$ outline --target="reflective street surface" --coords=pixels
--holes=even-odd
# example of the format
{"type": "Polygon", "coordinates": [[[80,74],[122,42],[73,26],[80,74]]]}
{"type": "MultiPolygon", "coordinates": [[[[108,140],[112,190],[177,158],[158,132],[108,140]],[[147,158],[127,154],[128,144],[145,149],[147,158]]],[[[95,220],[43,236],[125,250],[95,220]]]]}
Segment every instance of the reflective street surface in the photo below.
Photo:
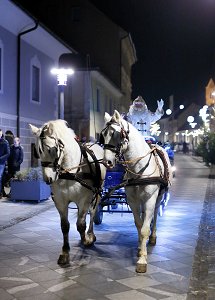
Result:
{"type": "Polygon", "coordinates": [[[12,222],[11,226],[3,226],[0,232],[0,299],[51,300],[65,299],[102,300],[106,299],[119,300],[143,300],[166,299],[170,300],[195,299],[215,299],[215,237],[214,233],[215,223],[215,195],[213,169],[205,166],[200,160],[188,155],[177,154],[175,158],[176,174],[170,192],[170,199],[162,217],[158,216],[157,244],[153,247],[148,245],[148,271],[144,274],[136,274],[135,269],[137,250],[137,234],[131,213],[104,213],[102,225],[95,225],[97,240],[93,248],[82,248],[79,242],[79,235],[76,230],[75,222],[76,210],[70,208],[70,227],[71,266],[67,268],[61,268],[56,264],[62,245],[62,238],[58,213],[52,203],[44,210],[37,215],[31,214],[25,219],[22,214],[25,206],[22,202],[12,203],[4,202],[4,209],[0,207],[0,218],[4,211],[13,218],[13,212],[20,210],[20,220],[16,217],[16,222],[12,222]]]}

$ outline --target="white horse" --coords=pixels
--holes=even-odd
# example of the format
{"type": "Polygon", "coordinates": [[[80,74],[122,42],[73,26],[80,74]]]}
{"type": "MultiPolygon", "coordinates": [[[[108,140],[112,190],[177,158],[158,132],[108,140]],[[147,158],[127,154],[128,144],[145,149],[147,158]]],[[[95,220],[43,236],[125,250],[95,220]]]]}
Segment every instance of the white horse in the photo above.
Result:
{"type": "Polygon", "coordinates": [[[125,186],[128,203],[133,213],[135,223],[138,233],[138,258],[136,266],[136,271],[140,273],[146,272],[147,268],[147,248],[146,244],[148,240],[152,245],[156,245],[156,225],[157,211],[164,192],[172,178],[170,161],[165,150],[158,146],[151,148],[136,128],[121,117],[116,109],[111,117],[107,112],[105,115],[106,126],[101,133],[101,142],[104,146],[105,153],[104,158],[109,167],[114,167],[116,162],[122,156],[127,169],[126,176],[127,180],[125,186]]]}
{"type": "Polygon", "coordinates": [[[93,221],[99,200],[99,195],[105,176],[106,168],[101,164],[104,154],[103,148],[97,144],[88,144],[86,147],[78,143],[76,140],[74,131],[68,127],[65,121],[59,120],[46,122],[40,129],[30,124],[31,132],[36,136],[36,149],[42,165],[44,182],[51,185],[53,200],[60,216],[61,222],[61,228],[63,235],[63,243],[62,252],[59,257],[58,264],[65,266],[69,264],[69,253],[70,249],[69,242],[69,232],[70,224],[68,220],[68,206],[70,202],[75,202],[78,209],[78,213],[76,225],[81,238],[81,242],[86,246],[93,244],[96,239],[93,229],[93,221]],[[90,220],[88,229],[87,231],[86,216],[90,210],[90,220]]]}

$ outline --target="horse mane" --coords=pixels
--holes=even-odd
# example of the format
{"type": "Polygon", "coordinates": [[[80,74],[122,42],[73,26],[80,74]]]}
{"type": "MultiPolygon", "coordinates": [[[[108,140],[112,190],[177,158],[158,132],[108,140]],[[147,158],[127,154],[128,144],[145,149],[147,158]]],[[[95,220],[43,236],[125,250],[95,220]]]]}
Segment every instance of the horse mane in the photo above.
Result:
{"type": "Polygon", "coordinates": [[[46,125],[48,128],[52,128],[53,132],[56,134],[57,138],[68,141],[70,140],[71,142],[71,139],[76,137],[76,135],[74,132],[74,130],[68,127],[68,123],[64,120],[59,119],[55,120],[52,120],[46,123],[45,122],[43,129],[46,125]]]}

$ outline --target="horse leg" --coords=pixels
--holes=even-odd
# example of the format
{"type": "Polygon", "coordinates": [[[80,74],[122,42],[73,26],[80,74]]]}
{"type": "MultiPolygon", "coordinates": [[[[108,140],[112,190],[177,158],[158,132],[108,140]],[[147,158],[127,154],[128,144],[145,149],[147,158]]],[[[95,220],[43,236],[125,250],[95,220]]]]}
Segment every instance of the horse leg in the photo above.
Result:
{"type": "MultiPolygon", "coordinates": [[[[76,226],[81,238],[81,241],[84,246],[89,246],[93,244],[96,239],[92,229],[93,228],[93,224],[92,223],[90,224],[91,228],[90,227],[87,233],[86,232],[86,216],[88,212],[89,207],[84,207],[86,206],[81,207],[79,204],[78,209],[78,216],[76,226]]],[[[93,222],[93,219],[90,211],[90,221],[93,222]]]]}
{"type": "Polygon", "coordinates": [[[63,243],[62,252],[59,257],[58,260],[58,264],[64,266],[69,265],[70,259],[69,253],[70,251],[69,238],[69,234],[70,224],[68,220],[68,206],[64,207],[64,209],[62,210],[58,209],[58,207],[56,206],[59,212],[61,221],[61,228],[63,235],[63,243]]]}
{"type": "Polygon", "coordinates": [[[145,203],[145,207],[143,215],[143,225],[141,229],[141,236],[140,241],[141,241],[139,253],[139,257],[137,261],[136,268],[136,272],[141,273],[145,273],[147,270],[147,240],[149,239],[150,231],[150,226],[152,219],[154,211],[154,207],[155,199],[154,201],[155,196],[153,196],[145,203]]]}
{"type": "Polygon", "coordinates": [[[151,231],[151,233],[149,237],[149,244],[153,246],[157,245],[156,244],[156,240],[157,238],[156,234],[157,226],[156,228],[157,221],[158,207],[156,207],[154,212],[154,216],[152,220],[150,225],[151,231]]]}
{"type": "Polygon", "coordinates": [[[94,203],[91,204],[89,209],[90,217],[89,227],[88,228],[86,238],[88,240],[88,244],[90,245],[94,243],[96,241],[96,237],[94,233],[94,218],[97,208],[99,204],[98,198],[96,202],[96,205],[94,205],[94,203]]]}
{"type": "Polygon", "coordinates": [[[129,201],[129,205],[132,211],[134,219],[134,222],[137,229],[138,235],[138,253],[137,255],[139,258],[140,246],[142,243],[142,239],[141,230],[143,223],[141,218],[140,217],[140,209],[139,205],[137,205],[136,201],[133,202],[129,201]]]}
{"type": "Polygon", "coordinates": [[[161,201],[163,196],[163,191],[160,191],[159,195],[158,195],[155,208],[154,212],[154,216],[151,223],[151,233],[149,237],[149,244],[153,246],[157,245],[156,244],[156,240],[157,238],[156,234],[157,228],[156,226],[157,222],[158,210],[160,206],[161,201]]]}

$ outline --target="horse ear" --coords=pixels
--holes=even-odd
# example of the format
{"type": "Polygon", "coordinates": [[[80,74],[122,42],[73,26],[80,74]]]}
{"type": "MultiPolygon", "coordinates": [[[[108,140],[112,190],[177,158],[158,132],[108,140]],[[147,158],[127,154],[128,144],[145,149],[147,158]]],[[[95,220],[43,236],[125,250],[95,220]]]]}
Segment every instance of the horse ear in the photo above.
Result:
{"type": "Polygon", "coordinates": [[[29,126],[32,132],[32,134],[37,135],[39,130],[40,129],[35,126],[31,124],[29,124],[29,126]]]}
{"type": "Polygon", "coordinates": [[[48,129],[48,132],[51,136],[54,130],[54,125],[51,123],[50,123],[47,129],[48,129]]]}
{"type": "Polygon", "coordinates": [[[106,123],[110,121],[111,120],[111,116],[106,112],[105,111],[104,119],[106,123]]]}
{"type": "Polygon", "coordinates": [[[119,122],[121,118],[121,116],[117,110],[114,110],[114,115],[113,115],[117,123],[118,122],[119,122]]]}

